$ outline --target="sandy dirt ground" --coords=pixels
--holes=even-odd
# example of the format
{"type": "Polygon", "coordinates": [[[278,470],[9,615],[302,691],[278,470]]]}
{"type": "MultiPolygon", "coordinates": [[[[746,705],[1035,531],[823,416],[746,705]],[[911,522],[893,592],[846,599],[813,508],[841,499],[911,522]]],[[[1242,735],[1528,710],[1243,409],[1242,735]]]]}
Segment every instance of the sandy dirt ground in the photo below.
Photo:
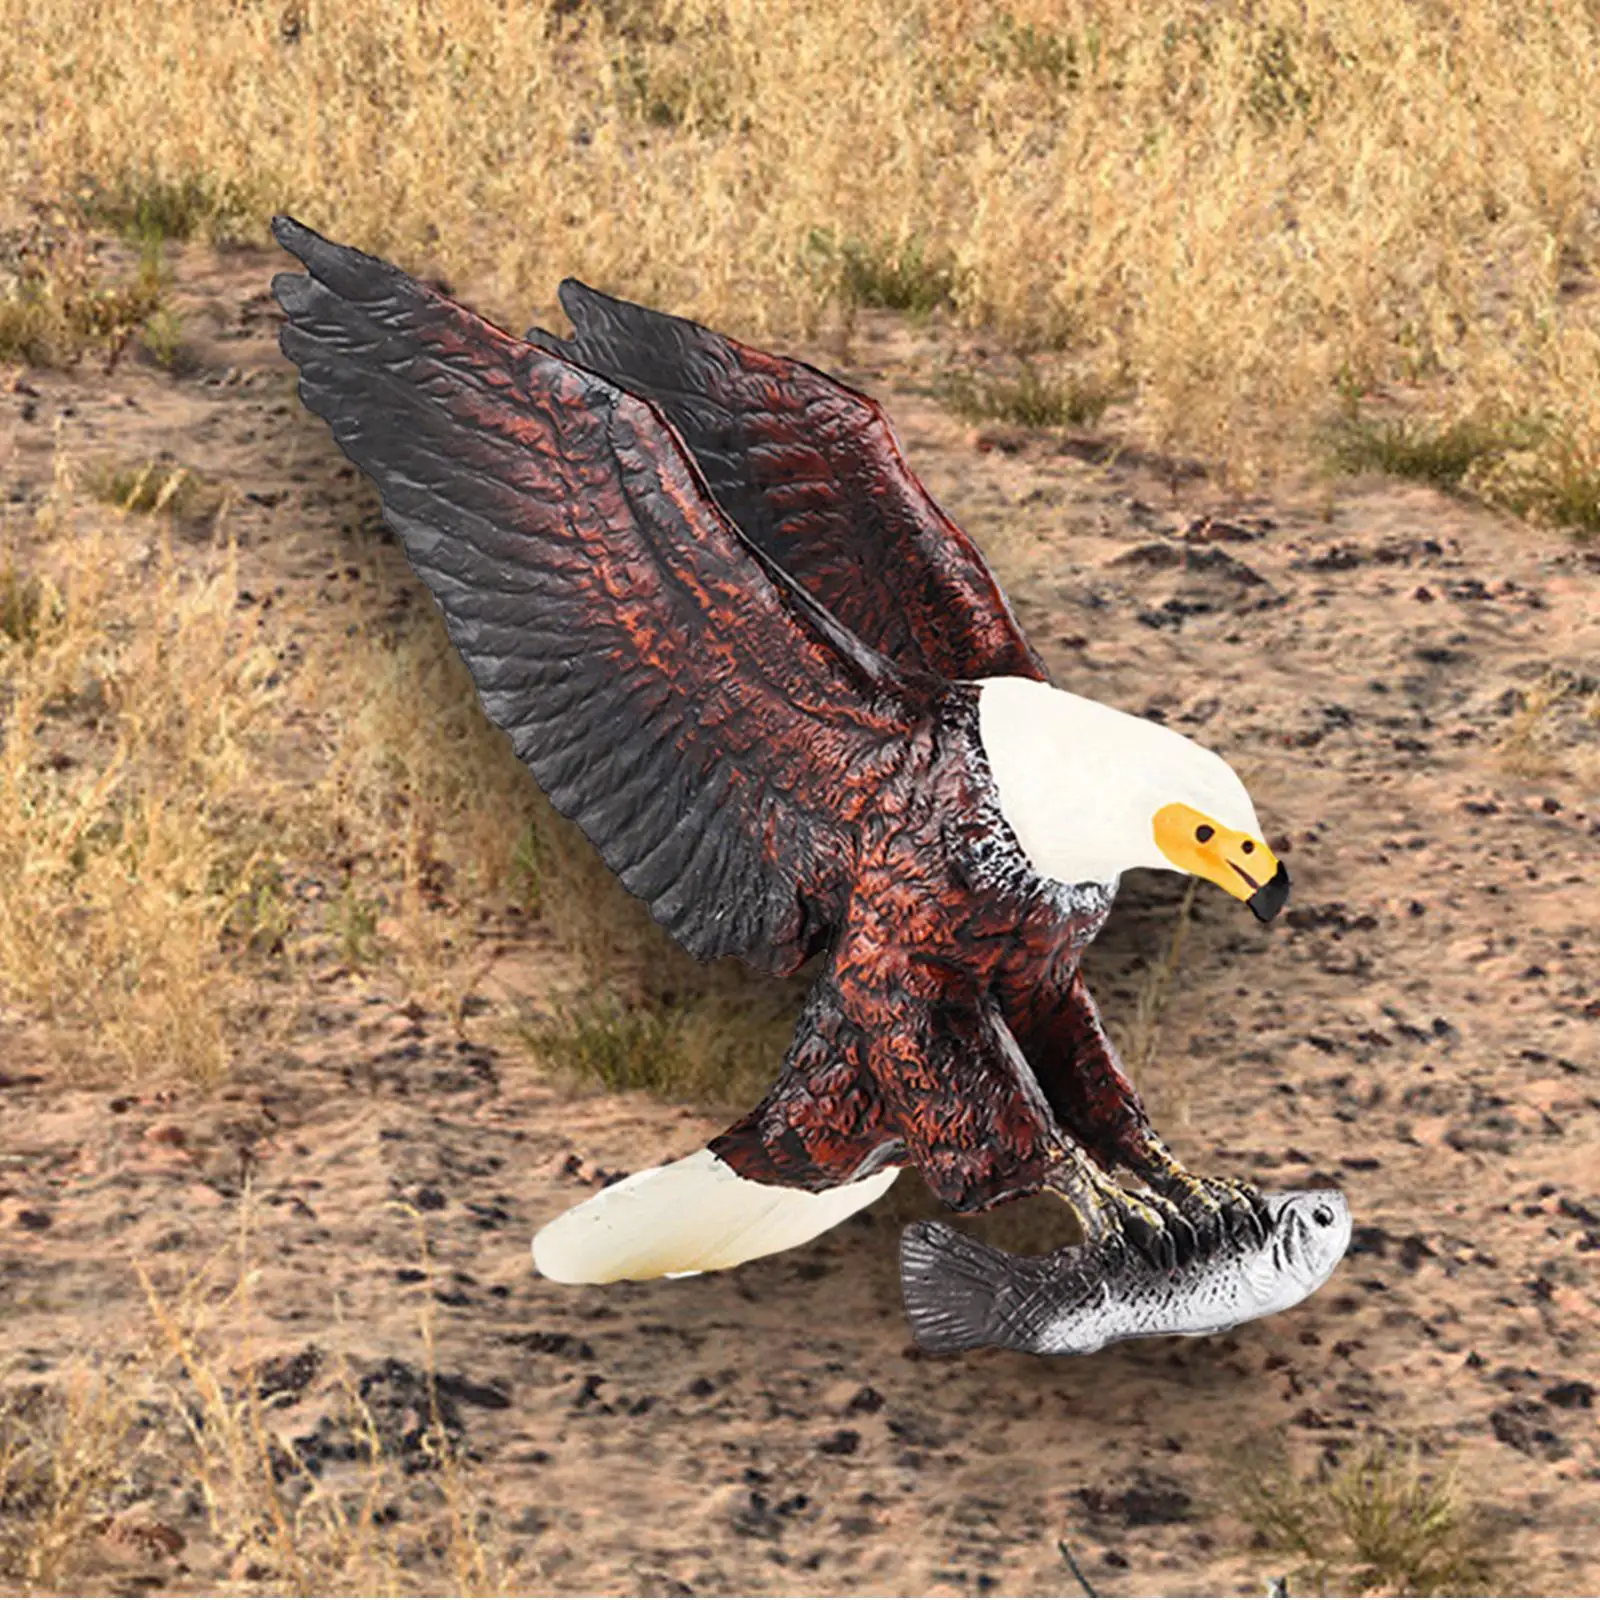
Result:
{"type": "MultiPolygon", "coordinates": [[[[1594,1592],[1600,1562],[1600,728],[1552,713],[1548,755],[1530,775],[1504,756],[1524,694],[1553,671],[1600,671],[1600,554],[1430,490],[1373,479],[1232,499],[1182,464],[1105,456],[1095,441],[963,424],[930,398],[931,351],[889,319],[866,318],[842,370],[884,397],[924,481],[991,554],[1060,684],[1166,721],[1216,747],[1240,768],[1295,877],[1291,909],[1270,929],[1202,886],[1150,1086],[1158,1118],[1185,1159],[1271,1188],[1337,1183],[1358,1225],[1351,1254],[1325,1290],[1298,1309],[1217,1339],[1136,1343],[1077,1360],[994,1353],[927,1359],[912,1347],[897,1296],[895,1221],[870,1214],[801,1250],[702,1280],[570,1290],[533,1274],[529,1236],[601,1179],[695,1149],[717,1123],[643,1097],[570,1093],[487,1027],[498,993],[543,982],[567,960],[547,930],[506,922],[482,930],[497,962],[465,1024],[415,1005],[383,974],[322,980],[310,1033],[243,1065],[219,1092],[63,1088],[15,1015],[0,1022],[0,1301],[13,1382],[58,1373],[85,1350],[136,1338],[148,1318],[135,1264],[169,1286],[249,1233],[254,1276],[247,1319],[273,1429],[336,1472],[348,1439],[340,1387],[356,1382],[393,1455],[415,1448],[429,1310],[442,1413],[523,1587],[565,1593],[1076,1593],[1056,1546],[1064,1537],[1100,1593],[1261,1593],[1272,1566],[1226,1506],[1227,1471],[1247,1435],[1277,1436],[1308,1462],[1330,1442],[1376,1433],[1422,1444],[1490,1505],[1519,1592],[1594,1592]]],[[[277,257],[190,252],[178,280],[195,362],[181,377],[128,358],[115,371],[27,372],[0,401],[5,493],[22,509],[47,492],[57,425],[72,451],[170,457],[237,485],[243,583],[314,589],[366,539],[373,582],[406,583],[393,550],[351,526],[367,503],[319,424],[294,403],[265,287],[277,257]]],[[[203,1503],[152,1457],[135,1506],[183,1539],[146,1543],[81,1581],[143,1591],[273,1587],[209,1533],[203,1503]]],[[[1113,1021],[1127,1016],[1142,965],[1168,938],[1180,887],[1154,875],[1131,879],[1090,969],[1113,1021]]],[[[393,1508],[398,1529],[436,1493],[420,1455],[393,1508]]]]}

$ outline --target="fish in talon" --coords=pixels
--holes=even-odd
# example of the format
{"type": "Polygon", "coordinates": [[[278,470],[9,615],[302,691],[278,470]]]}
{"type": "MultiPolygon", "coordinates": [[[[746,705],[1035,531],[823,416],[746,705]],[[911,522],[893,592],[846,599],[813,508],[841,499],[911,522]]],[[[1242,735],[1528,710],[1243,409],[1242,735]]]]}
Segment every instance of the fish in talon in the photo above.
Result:
{"type": "Polygon", "coordinates": [[[1170,1269],[1124,1235],[1110,1234],[1094,1244],[1069,1247],[1042,1258],[1013,1255],[940,1222],[913,1223],[901,1236],[901,1276],[907,1315],[918,1345],[933,1353],[992,1346],[1039,1354],[1088,1354],[1125,1339],[1171,1335],[1198,1336],[1215,1333],[1296,1305],[1324,1284],[1350,1245],[1351,1217],[1343,1194],[1335,1189],[1263,1195],[1268,1232],[1260,1243],[1224,1242],[1170,1269]]]}

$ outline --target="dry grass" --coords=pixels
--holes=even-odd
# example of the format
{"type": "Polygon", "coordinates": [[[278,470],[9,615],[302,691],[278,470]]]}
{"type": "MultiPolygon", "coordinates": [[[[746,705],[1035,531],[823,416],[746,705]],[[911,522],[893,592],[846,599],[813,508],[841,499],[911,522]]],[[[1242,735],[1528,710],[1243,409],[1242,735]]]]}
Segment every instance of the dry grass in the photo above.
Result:
{"type": "Polygon", "coordinates": [[[513,1580],[440,1396],[431,1314],[433,1288],[426,1242],[420,1233],[419,1354],[420,1416],[398,1441],[392,1417],[377,1414],[367,1396],[374,1388],[342,1364],[329,1380],[257,1358],[250,1236],[243,1225],[236,1241],[212,1260],[159,1285],[140,1269],[149,1316],[146,1346],[87,1353],[59,1383],[13,1383],[0,1398],[0,1582],[24,1592],[91,1591],[132,1560],[145,1572],[202,1538],[212,1549],[189,1554],[252,1589],[297,1594],[505,1593],[513,1580]],[[283,1409],[310,1392],[323,1422],[309,1438],[335,1441],[326,1459],[310,1456],[288,1435],[307,1420],[283,1409]],[[402,1525],[395,1508],[404,1501],[412,1512],[402,1525]]]}
{"type": "Polygon", "coordinates": [[[1162,1071],[1160,1060],[1166,1010],[1172,987],[1179,971],[1196,893],[1196,880],[1189,880],[1175,915],[1166,949],[1147,962],[1136,989],[1132,1016],[1118,1031],[1117,1045],[1130,1077],[1163,1125],[1186,1126],[1189,1120],[1189,1098],[1186,1084],[1170,1070],[1162,1071]]]}
{"type": "Polygon", "coordinates": [[[388,958],[418,993],[429,993],[465,948],[465,924],[513,881],[521,820],[540,799],[535,785],[479,708],[465,669],[450,647],[431,606],[394,623],[350,609],[343,617],[342,637],[313,652],[297,687],[297,704],[328,734],[327,760],[308,799],[344,880],[329,906],[327,923],[346,965],[355,968],[388,958]]]}
{"type": "Polygon", "coordinates": [[[107,0],[91,30],[66,0],[4,0],[0,108],[19,192],[72,197],[138,235],[253,232],[273,206],[463,284],[510,316],[548,307],[564,272],[756,334],[815,320],[831,301],[886,304],[989,324],[1017,349],[1069,348],[1100,373],[1125,375],[1150,440],[1252,470],[1302,448],[1351,395],[1407,394],[1447,429],[1487,411],[1542,418],[1542,437],[1503,495],[1547,516],[1589,521],[1600,449],[1600,294],[1600,16],[1584,2],[1388,5],[1371,0],[1112,6],[1100,0],[1018,0],[1006,7],[891,0],[800,6],[788,0],[498,4],[453,0],[422,6],[183,0],[158,8],[107,0]]]}
{"type": "Polygon", "coordinates": [[[214,1081],[227,1069],[230,1030],[242,1020],[237,985],[225,959],[222,931],[268,846],[263,803],[274,789],[262,731],[281,693],[273,642],[249,634],[239,620],[233,552],[223,543],[189,567],[175,558],[160,523],[131,532],[126,511],[87,504],[64,458],[51,496],[32,526],[5,528],[4,634],[0,638],[0,866],[8,891],[0,901],[0,993],[51,1029],[62,1062],[106,1064],[140,1077],[176,1073],[214,1081]]]}
{"type": "Polygon", "coordinates": [[[1233,1490],[1238,1513],[1255,1534],[1257,1547],[1297,1562],[1291,1592],[1358,1594],[1461,1595],[1500,1592],[1505,1576],[1495,1555],[1498,1540],[1451,1473],[1426,1471],[1418,1451],[1376,1442],[1308,1476],[1293,1473],[1278,1450],[1262,1446],[1248,1452],[1234,1471],[1233,1490]]]}
{"type": "Polygon", "coordinates": [[[113,361],[137,330],[155,325],[159,344],[164,286],[160,257],[153,249],[142,252],[132,272],[117,272],[104,265],[100,253],[81,228],[34,225],[0,235],[0,363],[16,361],[36,366],[66,366],[95,351],[113,361]]]}
{"type": "Polygon", "coordinates": [[[511,1576],[487,1540],[473,1480],[441,1406],[432,1320],[432,1273],[425,1235],[418,1224],[421,1410],[413,1436],[397,1442],[388,1419],[376,1415],[357,1376],[341,1365],[329,1387],[329,1426],[339,1443],[327,1460],[307,1458],[275,1417],[277,1399],[291,1399],[254,1350],[250,1240],[242,1222],[239,1240],[225,1255],[164,1291],[141,1271],[170,1413],[180,1420],[186,1447],[176,1452],[181,1473],[199,1489],[211,1538],[230,1559],[233,1573],[275,1591],[300,1594],[442,1592],[471,1595],[505,1592],[511,1576]],[[393,1509],[419,1472],[432,1476],[434,1515],[398,1525],[393,1509]]]}
{"type": "Polygon", "coordinates": [[[1495,751],[1502,769],[1524,780],[1569,774],[1588,784],[1600,779],[1600,679],[1577,675],[1562,669],[1550,669],[1528,689],[1519,692],[1510,727],[1495,751]]]}
{"type": "Polygon", "coordinates": [[[242,1038],[293,1032],[306,978],[335,971],[390,973],[413,997],[458,1011],[488,920],[517,908],[541,917],[576,955],[587,986],[554,1018],[530,995],[539,1020],[519,1032],[550,1063],[608,1083],[729,1102],[760,1093],[780,1061],[802,986],[765,981],[728,963],[707,969],[681,952],[612,878],[579,831],[555,815],[484,714],[431,606],[385,616],[337,601],[321,616],[254,612],[225,530],[230,490],[171,463],[78,469],[61,457],[52,496],[35,518],[7,525],[0,551],[0,869],[11,889],[0,902],[0,995],[46,1029],[61,1072],[219,1081],[242,1038]]]}
{"type": "Polygon", "coordinates": [[[19,1384],[0,1397],[0,1581],[22,1592],[66,1590],[84,1554],[115,1508],[127,1481],[127,1449],[139,1423],[137,1411],[113,1375],[85,1364],[69,1375],[58,1388],[19,1384]]]}

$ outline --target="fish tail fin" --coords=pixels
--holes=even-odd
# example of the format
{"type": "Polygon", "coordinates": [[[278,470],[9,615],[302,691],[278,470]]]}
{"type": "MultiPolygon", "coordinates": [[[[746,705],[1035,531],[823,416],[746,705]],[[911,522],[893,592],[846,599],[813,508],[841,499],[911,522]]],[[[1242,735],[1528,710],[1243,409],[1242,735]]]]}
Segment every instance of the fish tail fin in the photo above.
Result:
{"type": "Polygon", "coordinates": [[[666,1165],[640,1171],[606,1188],[551,1221],[534,1237],[534,1263],[542,1275],[560,1282],[593,1284],[684,1275],[730,1267],[751,1259],[795,1247],[832,1228],[882,1195],[898,1176],[899,1166],[889,1166],[866,1178],[818,1191],[755,1182],[742,1177],[707,1148],[666,1165]]]}
{"type": "Polygon", "coordinates": [[[1016,1270],[1017,1260],[1006,1252],[936,1220],[911,1223],[902,1233],[900,1252],[901,1284],[907,1316],[917,1345],[931,1352],[952,1352],[1003,1342],[995,1314],[997,1297],[1016,1270]]]}

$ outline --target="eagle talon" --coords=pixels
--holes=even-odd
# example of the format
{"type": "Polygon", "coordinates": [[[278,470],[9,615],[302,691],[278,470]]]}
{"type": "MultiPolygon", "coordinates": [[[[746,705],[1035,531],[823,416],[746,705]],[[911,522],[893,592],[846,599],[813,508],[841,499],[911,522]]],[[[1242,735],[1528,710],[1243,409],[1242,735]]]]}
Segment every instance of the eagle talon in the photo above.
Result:
{"type": "Polygon", "coordinates": [[[1125,1216],[1125,1229],[1130,1237],[1153,1260],[1169,1271],[1185,1265],[1205,1252],[1203,1238],[1180,1208],[1164,1197],[1152,1193],[1130,1199],[1125,1216]]]}
{"type": "Polygon", "coordinates": [[[1120,1232],[1130,1245],[1137,1249],[1156,1265],[1168,1269],[1175,1265],[1175,1254],[1170,1237],[1159,1216],[1148,1206],[1131,1198],[1120,1213],[1120,1232]]]}
{"type": "Polygon", "coordinates": [[[1173,1242],[1178,1265],[1186,1264],[1203,1253],[1204,1245],[1202,1236],[1181,1209],[1164,1200],[1162,1200],[1166,1229],[1173,1242]]]}
{"type": "Polygon", "coordinates": [[[1049,1185],[1079,1213],[1088,1246],[1117,1240],[1137,1250],[1157,1267],[1171,1272],[1206,1253],[1212,1229],[1198,1225],[1171,1196],[1154,1191],[1133,1194],[1109,1178],[1091,1162],[1074,1151],[1065,1153],[1050,1177],[1049,1185]]]}
{"type": "Polygon", "coordinates": [[[1212,1248],[1223,1240],[1253,1248],[1270,1235],[1272,1221],[1259,1191],[1252,1186],[1233,1179],[1207,1177],[1191,1172],[1157,1139],[1152,1138],[1133,1168],[1141,1179],[1188,1223],[1201,1248],[1212,1248]]]}
{"type": "Polygon", "coordinates": [[[1174,1200],[1200,1231],[1221,1236],[1236,1244],[1255,1247],[1268,1237],[1271,1226],[1260,1193],[1251,1186],[1235,1180],[1197,1177],[1186,1175],[1174,1200]]]}

